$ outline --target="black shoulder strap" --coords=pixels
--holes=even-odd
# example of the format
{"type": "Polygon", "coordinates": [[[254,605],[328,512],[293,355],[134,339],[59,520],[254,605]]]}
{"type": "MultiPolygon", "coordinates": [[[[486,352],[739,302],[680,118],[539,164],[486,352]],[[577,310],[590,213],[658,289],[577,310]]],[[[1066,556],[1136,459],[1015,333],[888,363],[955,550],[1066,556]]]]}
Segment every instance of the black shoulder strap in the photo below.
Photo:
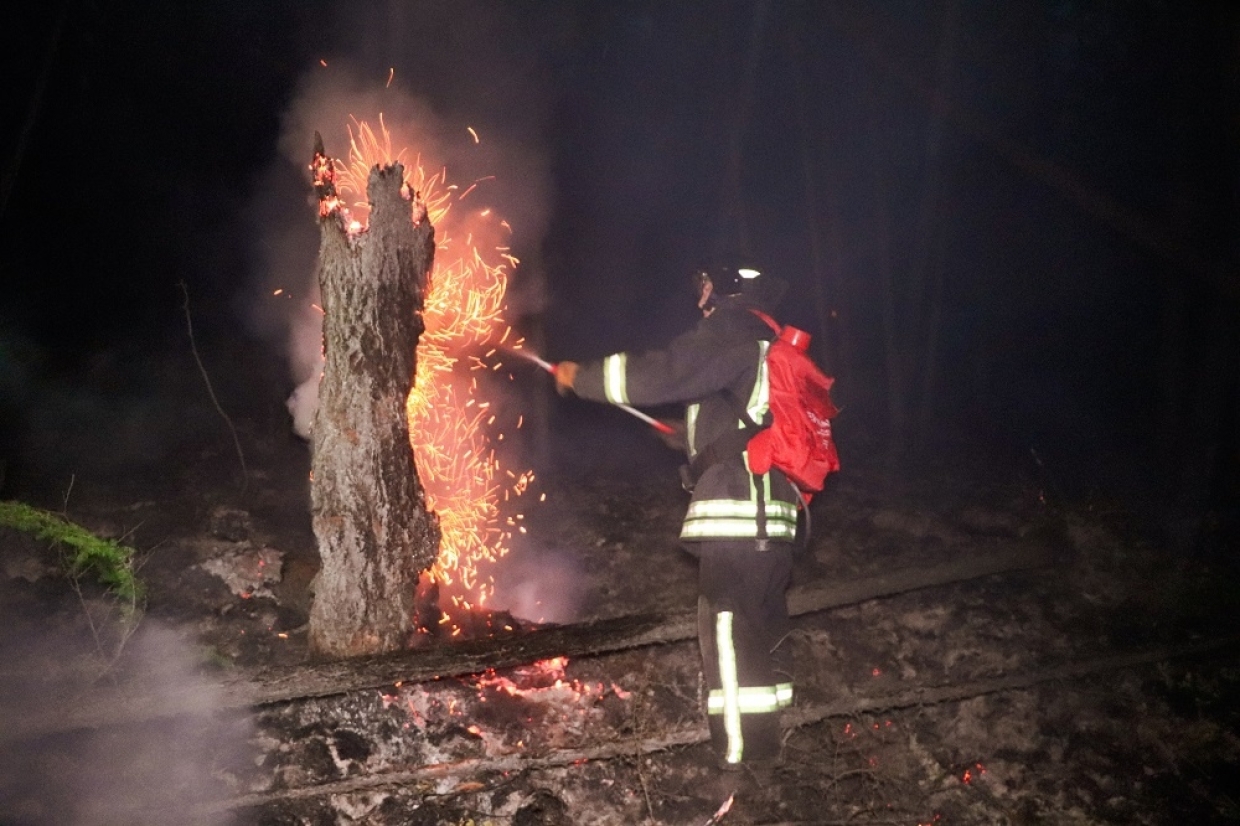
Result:
{"type": "Polygon", "coordinates": [[[733,407],[744,426],[728,432],[719,437],[696,454],[688,466],[686,487],[690,489],[707,469],[718,462],[728,458],[740,455],[746,448],[752,436],[768,425],[755,422],[749,415],[747,410],[737,397],[731,390],[726,389],[721,392],[733,407]]]}
{"type": "MultiPolygon", "coordinates": [[[[742,454],[754,434],[770,425],[769,419],[761,423],[755,422],[750,416],[746,407],[731,389],[726,388],[721,391],[744,426],[721,436],[697,453],[690,463],[681,468],[682,486],[691,491],[706,470],[718,462],[742,454]]],[[[748,308],[750,312],[764,322],[778,335],[781,327],[771,316],[755,308],[748,308]]]]}

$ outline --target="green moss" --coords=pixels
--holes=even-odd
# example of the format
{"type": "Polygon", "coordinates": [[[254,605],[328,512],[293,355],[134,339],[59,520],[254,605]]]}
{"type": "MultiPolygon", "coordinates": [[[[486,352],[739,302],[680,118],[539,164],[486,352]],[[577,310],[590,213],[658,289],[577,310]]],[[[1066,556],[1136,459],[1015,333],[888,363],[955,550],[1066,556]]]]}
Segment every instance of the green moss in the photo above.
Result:
{"type": "Polygon", "coordinates": [[[65,551],[64,564],[71,577],[91,573],[120,600],[127,605],[137,605],[143,597],[143,586],[134,574],[134,550],[115,541],[101,538],[57,514],[14,501],[1,501],[0,506],[0,525],[22,531],[59,547],[65,551]]]}

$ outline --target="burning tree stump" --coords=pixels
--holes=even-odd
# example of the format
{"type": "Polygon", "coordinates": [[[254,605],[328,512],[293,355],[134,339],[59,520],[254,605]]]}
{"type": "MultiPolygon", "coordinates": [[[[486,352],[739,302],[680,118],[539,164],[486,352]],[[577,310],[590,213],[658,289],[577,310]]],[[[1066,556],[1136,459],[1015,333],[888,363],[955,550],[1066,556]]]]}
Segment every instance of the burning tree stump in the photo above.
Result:
{"type": "Polygon", "coordinates": [[[315,184],[320,200],[321,237],[318,270],[324,316],[324,366],[312,436],[312,524],[322,562],[310,615],[309,636],[312,653],[324,657],[346,657],[396,651],[408,645],[414,630],[414,600],[419,574],[436,560],[440,537],[437,518],[428,511],[412,452],[405,404],[415,377],[416,350],[422,330],[423,295],[434,254],[434,231],[419,200],[402,192],[404,169],[399,163],[371,169],[366,185],[371,212],[367,232],[350,235],[335,189],[335,169],[316,134],[315,184]]]}

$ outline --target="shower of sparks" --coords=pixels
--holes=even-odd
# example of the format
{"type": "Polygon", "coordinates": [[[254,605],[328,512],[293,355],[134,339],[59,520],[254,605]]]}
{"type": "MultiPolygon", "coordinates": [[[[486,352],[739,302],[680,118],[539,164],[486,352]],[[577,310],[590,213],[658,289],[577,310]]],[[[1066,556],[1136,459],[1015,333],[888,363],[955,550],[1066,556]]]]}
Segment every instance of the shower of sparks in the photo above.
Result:
{"type": "MultiPolygon", "coordinates": [[[[437,514],[442,536],[439,556],[428,574],[456,608],[468,611],[483,606],[494,591],[494,584],[483,568],[506,554],[515,520],[502,521],[501,503],[525,492],[533,480],[531,472],[516,473],[501,467],[487,437],[496,417],[481,392],[475,371],[491,368],[467,353],[489,342],[500,344],[513,334],[503,317],[508,271],[517,261],[503,252],[508,248],[482,249],[477,232],[466,231],[461,241],[452,236],[463,224],[448,214],[454,187],[447,185],[445,169],[427,176],[418,157],[407,159],[405,149],[394,153],[391,136],[380,115],[378,131],[356,119],[350,129],[350,161],[337,172],[337,187],[355,198],[349,214],[362,225],[369,210],[365,200],[365,183],[372,167],[400,162],[405,170],[405,194],[424,210],[436,230],[436,254],[424,299],[424,329],[418,345],[415,383],[407,402],[412,447],[429,508],[437,514]]],[[[495,221],[484,213],[479,218],[495,221]]]]}

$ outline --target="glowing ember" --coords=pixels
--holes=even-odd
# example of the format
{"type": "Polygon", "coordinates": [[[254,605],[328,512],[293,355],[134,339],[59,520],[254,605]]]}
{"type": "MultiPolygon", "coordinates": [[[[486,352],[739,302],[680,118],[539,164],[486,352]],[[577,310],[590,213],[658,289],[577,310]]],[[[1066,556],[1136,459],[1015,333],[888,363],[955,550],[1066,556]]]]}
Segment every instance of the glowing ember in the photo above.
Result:
{"type": "MultiPolygon", "coordinates": [[[[316,159],[316,178],[353,197],[348,213],[360,230],[366,218],[365,183],[371,167],[399,162],[405,167],[405,193],[414,203],[414,221],[428,218],[436,228],[435,262],[424,298],[424,330],[418,347],[416,380],[407,402],[412,448],[429,509],[437,513],[442,534],[440,554],[427,576],[451,601],[451,607],[467,612],[484,605],[495,589],[481,567],[504,556],[519,515],[502,525],[500,502],[525,492],[534,478],[530,472],[517,473],[501,468],[487,435],[496,420],[473,372],[489,368],[468,352],[489,343],[502,344],[513,334],[502,316],[509,268],[518,263],[498,241],[508,230],[507,223],[497,222],[488,209],[459,220],[449,209],[474,190],[477,182],[454,199],[444,169],[428,177],[417,158],[410,162],[404,149],[394,153],[390,134],[380,116],[378,133],[365,122],[355,120],[350,130],[350,162],[342,169],[316,159]],[[461,230],[463,241],[453,236],[461,230]]],[[[443,623],[454,619],[445,613],[443,623]]]]}
{"type": "Polygon", "coordinates": [[[971,767],[966,768],[961,776],[961,782],[966,785],[971,784],[974,780],[982,776],[987,772],[985,767],[982,763],[978,762],[971,767]]]}
{"type": "MultiPolygon", "coordinates": [[[[493,670],[471,678],[437,683],[432,690],[424,685],[396,686],[379,694],[384,708],[403,709],[408,720],[401,725],[405,730],[420,729],[428,744],[424,760],[450,762],[460,758],[450,752],[450,739],[463,730],[477,740],[486,756],[541,752],[553,748],[578,748],[591,739],[590,731],[609,726],[605,704],[610,704],[613,713],[628,708],[632,694],[616,685],[572,679],[566,675],[567,658],[559,657],[508,670],[502,675],[493,670]]],[[[618,713],[617,719],[630,720],[629,711],[618,713]]]]}

